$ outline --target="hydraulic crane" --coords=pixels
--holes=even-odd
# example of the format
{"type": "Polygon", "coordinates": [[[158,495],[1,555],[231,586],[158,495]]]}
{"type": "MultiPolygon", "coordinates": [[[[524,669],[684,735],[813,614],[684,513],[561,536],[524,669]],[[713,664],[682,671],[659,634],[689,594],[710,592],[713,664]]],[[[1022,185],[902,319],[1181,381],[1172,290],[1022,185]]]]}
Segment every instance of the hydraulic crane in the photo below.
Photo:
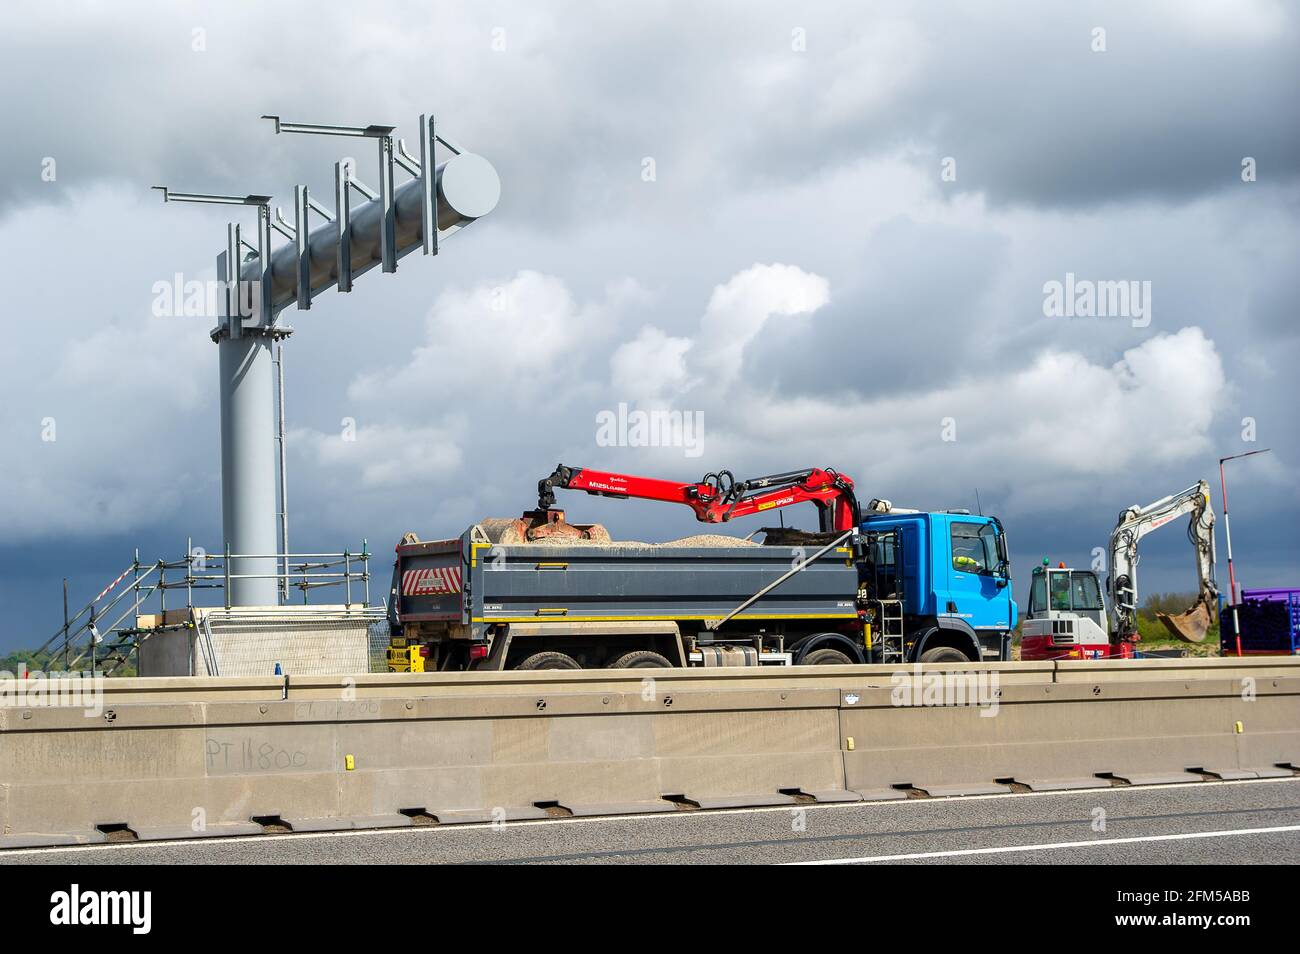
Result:
{"type": "Polygon", "coordinates": [[[861,515],[852,479],[831,469],[812,468],[738,481],[730,470],[707,474],[697,482],[682,482],[600,471],[587,468],[557,465],[553,473],[538,482],[538,510],[549,513],[555,505],[555,489],[581,490],[593,495],[621,498],[635,498],[684,504],[694,511],[698,520],[707,523],[720,523],[804,502],[811,502],[818,508],[821,532],[851,530],[861,523],[861,515]]]}

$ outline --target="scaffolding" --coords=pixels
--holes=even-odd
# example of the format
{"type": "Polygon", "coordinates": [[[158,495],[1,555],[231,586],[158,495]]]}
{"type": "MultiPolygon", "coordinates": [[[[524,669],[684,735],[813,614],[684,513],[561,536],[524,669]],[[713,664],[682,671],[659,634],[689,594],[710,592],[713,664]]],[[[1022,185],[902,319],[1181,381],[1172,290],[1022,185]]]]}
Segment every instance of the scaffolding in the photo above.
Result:
{"type": "MultiPolygon", "coordinates": [[[[272,578],[276,583],[284,609],[290,607],[290,593],[297,589],[303,606],[308,606],[313,592],[330,587],[342,594],[344,610],[371,609],[371,554],[364,539],[360,551],[258,554],[231,553],[227,546],[216,556],[190,543],[186,558],[142,563],[137,549],[132,563],[77,612],[69,613],[66,579],[64,583],[63,624],[35,652],[37,658],[49,654],[51,662],[61,657],[63,671],[83,669],[110,675],[122,668],[136,650],[140,640],[156,632],[190,626],[196,610],[217,608],[195,606],[195,592],[214,589],[222,593],[221,609],[232,610],[231,587],[238,580],[272,578]],[[276,572],[266,574],[235,572],[240,560],[272,560],[276,572]],[[179,590],[185,595],[182,603],[168,601],[179,590]]],[[[265,607],[263,613],[274,614],[279,607],[265,607]]]]}

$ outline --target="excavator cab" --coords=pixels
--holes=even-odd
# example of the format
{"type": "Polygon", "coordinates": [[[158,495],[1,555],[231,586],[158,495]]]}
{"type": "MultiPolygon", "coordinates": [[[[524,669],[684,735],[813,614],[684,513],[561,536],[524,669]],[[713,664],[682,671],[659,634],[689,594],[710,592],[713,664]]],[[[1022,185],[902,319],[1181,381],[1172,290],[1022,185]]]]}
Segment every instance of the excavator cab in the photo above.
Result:
{"type": "Polygon", "coordinates": [[[1110,655],[1105,606],[1099,581],[1093,571],[1068,568],[1061,564],[1052,568],[1045,563],[1033,571],[1028,609],[1022,628],[1021,659],[1029,660],[1104,658],[1110,655]]]}

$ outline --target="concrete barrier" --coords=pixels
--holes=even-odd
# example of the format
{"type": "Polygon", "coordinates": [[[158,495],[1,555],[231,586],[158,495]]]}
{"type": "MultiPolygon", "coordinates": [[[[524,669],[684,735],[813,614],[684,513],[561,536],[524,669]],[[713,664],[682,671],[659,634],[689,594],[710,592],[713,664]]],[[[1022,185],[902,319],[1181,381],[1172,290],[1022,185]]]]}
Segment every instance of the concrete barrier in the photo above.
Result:
{"type": "Polygon", "coordinates": [[[622,671],[378,675],[355,678],[107,680],[100,711],[22,704],[13,684],[0,688],[8,705],[0,706],[0,846],[102,841],[125,829],[144,839],[258,832],[278,823],[296,831],[533,818],[562,813],[597,814],[907,796],[909,788],[935,795],[1007,790],[1015,783],[1036,788],[1285,774],[1300,763],[1300,660],[1173,664],[1165,660],[1140,672],[1115,663],[816,668],[788,670],[622,671]],[[927,704],[927,698],[901,698],[925,680],[982,687],[984,705],[927,704]]]}
{"type": "Polygon", "coordinates": [[[1146,681],[1108,680],[1096,673],[1090,681],[1002,687],[995,716],[986,716],[987,709],[967,706],[897,706],[885,690],[847,690],[841,712],[847,787],[869,797],[882,797],[901,789],[918,789],[934,796],[1011,790],[1014,783],[1036,790],[1200,780],[1208,775],[1228,779],[1291,773],[1282,765],[1300,765],[1300,677],[1271,678],[1250,697],[1239,678],[1146,681]]]}

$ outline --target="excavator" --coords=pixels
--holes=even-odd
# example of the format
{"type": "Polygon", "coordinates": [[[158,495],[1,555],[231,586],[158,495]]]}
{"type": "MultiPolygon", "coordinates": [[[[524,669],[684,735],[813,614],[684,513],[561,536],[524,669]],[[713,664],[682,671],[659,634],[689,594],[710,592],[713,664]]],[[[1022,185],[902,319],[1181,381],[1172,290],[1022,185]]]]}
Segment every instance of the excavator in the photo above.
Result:
{"type": "Polygon", "coordinates": [[[1065,567],[1049,567],[1047,560],[1033,572],[1029,606],[1022,630],[1021,658],[1028,660],[1071,658],[1133,657],[1138,640],[1137,613],[1138,600],[1137,573],[1139,542],[1148,534],[1185,515],[1190,515],[1186,532],[1194,550],[1198,579],[1198,594],[1192,606],[1182,614],[1155,614],[1174,637],[1190,643],[1203,643],[1217,607],[1218,591],[1215,579],[1214,516],[1207,481],[1199,480],[1196,484],[1142,507],[1135,505],[1120,512],[1108,546],[1109,569],[1105,594],[1111,607],[1109,623],[1095,572],[1065,567]]]}
{"type": "Polygon", "coordinates": [[[809,501],[817,507],[821,533],[844,532],[861,524],[861,514],[851,478],[831,469],[811,468],[738,481],[729,469],[706,474],[697,482],[683,482],[602,471],[558,464],[552,473],[538,481],[538,507],[513,520],[488,520],[481,525],[494,541],[505,544],[530,542],[561,537],[609,543],[609,534],[602,525],[568,524],[563,510],[555,508],[557,490],[579,490],[595,496],[641,499],[683,504],[691,508],[700,522],[717,524],[809,501]]]}

